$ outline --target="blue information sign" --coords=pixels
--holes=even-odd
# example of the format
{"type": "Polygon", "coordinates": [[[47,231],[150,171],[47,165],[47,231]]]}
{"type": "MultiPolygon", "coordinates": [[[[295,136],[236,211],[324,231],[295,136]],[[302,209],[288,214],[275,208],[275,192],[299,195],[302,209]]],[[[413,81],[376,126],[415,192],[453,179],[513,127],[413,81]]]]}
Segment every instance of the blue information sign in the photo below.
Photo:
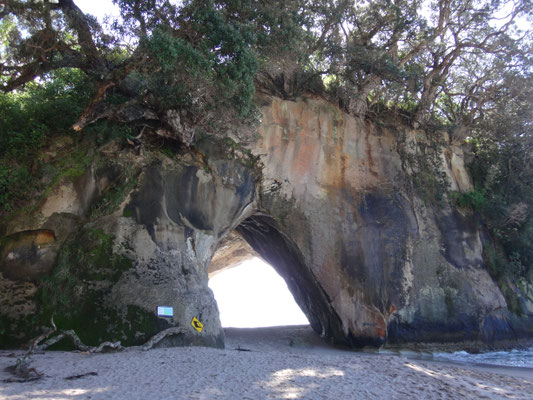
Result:
{"type": "Polygon", "coordinates": [[[158,306],[157,309],[157,315],[161,317],[173,317],[173,308],[168,306],[158,306]]]}

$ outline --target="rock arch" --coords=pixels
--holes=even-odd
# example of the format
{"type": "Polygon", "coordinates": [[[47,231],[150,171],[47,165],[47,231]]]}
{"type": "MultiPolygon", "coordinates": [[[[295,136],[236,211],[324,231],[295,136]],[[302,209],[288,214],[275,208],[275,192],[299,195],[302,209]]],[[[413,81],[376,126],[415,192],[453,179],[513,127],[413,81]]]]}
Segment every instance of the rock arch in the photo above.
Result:
{"type": "Polygon", "coordinates": [[[249,217],[239,224],[236,229],[248,244],[284,278],[297,303],[307,317],[313,329],[322,337],[337,343],[349,344],[342,327],[342,322],[331,305],[330,300],[311,270],[305,265],[304,258],[294,242],[280,231],[273,217],[262,214],[257,214],[249,217]]]}
{"type": "Polygon", "coordinates": [[[35,213],[1,227],[6,232],[0,251],[0,313],[3,343],[20,343],[39,332],[38,323],[54,312],[61,327],[75,329],[89,345],[104,339],[122,339],[125,344],[138,344],[165,327],[176,325],[188,328],[186,333],[165,343],[169,345],[197,344],[223,347],[224,339],[214,298],[207,285],[209,265],[220,241],[234,229],[283,276],[314,329],[326,339],[350,345],[431,341],[488,341],[530,334],[533,330],[531,300],[524,299],[526,313],[521,317],[511,315],[500,290],[488,274],[482,258],[482,232],[467,211],[454,208],[445,197],[437,198],[441,176],[456,192],[472,189],[463,161],[463,150],[444,140],[439,146],[431,146],[424,132],[403,128],[400,123],[386,127],[349,116],[322,99],[309,97],[293,101],[269,97],[261,100],[263,115],[259,139],[251,145],[251,151],[260,156],[264,167],[259,170],[251,160],[224,142],[203,139],[194,150],[182,150],[173,156],[156,150],[144,157],[112,145],[100,150],[100,159],[78,178],[64,178],[35,213]],[[134,171],[119,205],[102,213],[91,212],[110,189],[121,184],[124,171],[134,171]],[[158,305],[173,306],[172,319],[157,318],[155,310],[158,305]],[[15,267],[32,272],[27,281],[12,271],[15,267]],[[205,324],[201,334],[190,325],[194,317],[205,324]],[[425,179],[434,191],[424,192],[415,183],[425,179]],[[27,244],[45,231],[51,240],[27,244]],[[432,160],[431,171],[416,161],[419,157],[432,160]]]}

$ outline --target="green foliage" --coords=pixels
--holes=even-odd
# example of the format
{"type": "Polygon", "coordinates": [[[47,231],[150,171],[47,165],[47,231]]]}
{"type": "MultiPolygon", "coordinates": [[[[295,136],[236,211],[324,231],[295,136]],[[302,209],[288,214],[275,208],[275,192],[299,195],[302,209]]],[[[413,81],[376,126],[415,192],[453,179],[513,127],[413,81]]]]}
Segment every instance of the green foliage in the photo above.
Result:
{"type": "Polygon", "coordinates": [[[128,168],[104,191],[100,197],[91,208],[89,215],[90,218],[96,218],[103,215],[107,215],[117,210],[117,209],[134,187],[137,182],[136,178],[133,177],[131,169],[128,168]]]}
{"type": "Polygon", "coordinates": [[[446,287],[444,290],[444,298],[447,310],[448,316],[448,317],[453,318],[455,315],[454,293],[454,291],[450,288],[446,287]]]}
{"type": "Polygon", "coordinates": [[[520,317],[523,313],[522,304],[521,306],[520,298],[515,288],[511,287],[507,282],[499,285],[502,292],[506,300],[507,306],[510,311],[520,317]]]}
{"type": "Polygon", "coordinates": [[[227,137],[222,140],[226,152],[229,159],[235,159],[240,161],[244,165],[248,167],[257,169],[261,169],[262,167],[260,160],[260,156],[253,154],[251,150],[246,148],[232,139],[227,137]]]}
{"type": "Polygon", "coordinates": [[[502,97],[494,105],[495,111],[487,115],[480,127],[472,132],[473,161],[470,165],[471,174],[477,191],[482,192],[486,200],[481,212],[482,218],[497,248],[499,248],[501,268],[506,271],[506,276],[516,278],[529,277],[533,270],[533,166],[532,162],[533,136],[533,127],[531,123],[533,115],[533,107],[531,101],[533,93],[533,86],[530,80],[522,79],[515,84],[520,84],[520,95],[512,100],[502,97]]]}
{"type": "Polygon", "coordinates": [[[91,152],[91,149],[76,147],[70,149],[69,153],[63,157],[59,158],[54,164],[50,166],[49,176],[50,182],[44,189],[43,193],[41,194],[41,198],[45,198],[65,177],[74,180],[86,172],[95,155],[91,152]]]}
{"type": "Polygon", "coordinates": [[[501,249],[497,249],[491,244],[486,244],[483,249],[484,253],[483,255],[488,269],[489,274],[498,281],[504,277],[506,273],[506,267],[507,261],[504,254],[502,253],[501,249]]]}
{"type": "Polygon", "coordinates": [[[505,249],[501,247],[496,247],[491,244],[486,243],[484,247],[484,259],[486,263],[489,274],[494,278],[506,300],[509,310],[517,315],[521,315],[523,311],[520,302],[519,295],[516,288],[511,286],[511,281],[524,276],[525,272],[523,267],[520,262],[516,257],[509,260],[505,252],[505,249]]]}
{"type": "Polygon", "coordinates": [[[141,86],[140,90],[158,94],[152,105],[161,110],[177,108],[187,108],[196,114],[223,106],[227,107],[227,112],[236,114],[235,118],[245,118],[251,115],[254,110],[252,99],[255,92],[254,79],[257,67],[257,58],[253,48],[256,38],[253,27],[249,22],[236,19],[223,8],[217,7],[214,1],[194,1],[184,5],[179,18],[187,28],[182,29],[194,31],[195,39],[179,34],[171,21],[158,23],[149,34],[141,38],[140,49],[148,55],[152,61],[145,72],[136,73],[134,77],[141,86]]]}
{"type": "Polygon", "coordinates": [[[79,116],[90,95],[90,86],[81,72],[77,70],[58,70],[53,73],[41,84],[35,82],[28,84],[25,91],[0,95],[0,215],[4,214],[15,208],[18,202],[28,197],[28,190],[32,190],[36,185],[40,174],[45,166],[39,159],[39,152],[46,143],[53,137],[72,134],[71,126],[79,116]]]}
{"type": "Polygon", "coordinates": [[[34,104],[26,99],[25,96],[8,94],[0,97],[0,156],[2,159],[24,157],[33,152],[41,146],[46,136],[49,132],[45,124],[30,114],[32,110],[26,111],[25,103],[34,104]]]}
{"type": "Polygon", "coordinates": [[[11,16],[7,16],[0,21],[0,49],[5,48],[8,44],[9,33],[12,31],[15,26],[15,24],[12,17],[11,16]]]}
{"type": "Polygon", "coordinates": [[[91,88],[83,74],[78,70],[59,70],[48,76],[42,84],[34,82],[27,85],[25,91],[17,93],[9,93],[0,96],[0,159],[26,157],[32,155],[44,142],[49,137],[72,133],[71,127],[81,113],[91,95],[91,88]]]}
{"type": "Polygon", "coordinates": [[[100,120],[84,129],[84,138],[96,146],[101,146],[113,140],[122,141],[129,139],[133,139],[138,133],[136,128],[127,124],[111,120],[100,120]]]}
{"type": "Polygon", "coordinates": [[[0,65],[0,84],[3,91],[12,91],[52,71],[68,67],[79,67],[99,88],[93,105],[102,101],[104,92],[118,93],[163,115],[167,110],[178,108],[190,112],[189,118],[201,121],[215,133],[217,117],[205,122],[206,115],[220,110],[218,117],[240,123],[254,113],[253,98],[256,82],[276,94],[287,97],[321,89],[320,76],[326,77],[330,93],[347,111],[363,116],[376,101],[395,111],[408,112],[412,123],[417,126],[432,118],[453,126],[473,125],[500,95],[515,96],[501,80],[509,81],[531,73],[531,28],[524,35],[518,30],[517,21],[531,16],[533,8],[530,1],[454,0],[406,0],[342,1],[302,0],[266,1],[244,0],[115,0],[123,16],[104,31],[95,19],[76,10],[74,19],[71,2],[34,2],[27,8],[8,3],[2,11],[3,20],[0,26],[0,50],[6,61],[0,65]],[[127,80],[136,81],[137,86],[128,86],[127,80]]]}
{"type": "MultiPolygon", "coordinates": [[[[523,313],[520,290],[516,283],[523,280],[530,281],[533,271],[533,167],[532,163],[533,133],[531,122],[533,115],[532,99],[533,86],[526,74],[521,77],[498,76],[505,81],[505,90],[515,93],[513,95],[500,93],[493,99],[492,108],[469,134],[468,142],[472,147],[473,159],[469,166],[475,189],[471,192],[462,194],[451,194],[458,206],[470,207],[479,212],[491,239],[484,242],[484,257],[488,271],[500,288],[506,300],[509,310],[518,315],[523,313]]],[[[452,98],[442,97],[450,114],[461,113],[461,104],[454,103],[452,98]]]]}
{"type": "Polygon", "coordinates": [[[52,191],[63,179],[67,178],[74,181],[85,172],[95,157],[94,149],[90,146],[85,146],[81,144],[70,144],[63,142],[64,137],[56,139],[55,145],[62,145],[55,158],[47,162],[41,160],[41,152],[36,156],[37,160],[28,160],[24,159],[18,160],[22,165],[12,162],[0,163],[0,189],[4,190],[0,192],[0,230],[5,227],[2,223],[18,217],[31,217],[31,213],[52,191]],[[33,172],[29,170],[24,163],[28,163],[32,161],[33,172]]]}
{"type": "Polygon", "coordinates": [[[4,165],[0,163],[0,216],[3,210],[5,212],[9,212],[13,210],[14,206],[14,200],[20,198],[24,198],[28,190],[31,190],[32,178],[26,166],[8,165],[4,165]]]}
{"type": "Polygon", "coordinates": [[[450,192],[450,199],[458,206],[464,208],[470,208],[476,211],[481,211],[483,208],[487,200],[483,192],[475,190],[463,193],[459,192],[450,192]]]}
{"type": "Polygon", "coordinates": [[[416,191],[426,203],[440,206],[444,200],[450,185],[447,177],[443,170],[442,160],[440,153],[442,144],[433,138],[429,137],[426,144],[422,142],[418,143],[415,151],[406,151],[406,137],[405,132],[402,132],[396,137],[400,144],[399,151],[402,162],[412,171],[411,180],[413,186],[416,191]]]}

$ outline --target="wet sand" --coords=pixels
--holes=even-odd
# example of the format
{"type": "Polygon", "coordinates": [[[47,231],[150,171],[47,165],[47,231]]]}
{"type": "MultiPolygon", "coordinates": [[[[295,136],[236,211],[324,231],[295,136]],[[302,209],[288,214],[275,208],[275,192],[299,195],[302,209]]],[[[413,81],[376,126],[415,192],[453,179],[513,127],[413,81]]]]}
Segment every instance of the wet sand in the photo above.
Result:
{"type": "Polygon", "coordinates": [[[492,399],[533,399],[533,370],[526,368],[489,367],[429,361],[388,354],[354,352],[331,347],[324,343],[307,327],[279,327],[256,329],[226,329],[226,350],[199,347],[154,349],[146,351],[86,355],[73,352],[47,352],[32,356],[32,366],[45,375],[40,381],[21,383],[4,383],[10,375],[3,368],[16,362],[12,352],[0,351],[0,399],[47,399],[286,399],[492,399]],[[79,378],[66,380],[71,376],[89,374],[79,378]]]}

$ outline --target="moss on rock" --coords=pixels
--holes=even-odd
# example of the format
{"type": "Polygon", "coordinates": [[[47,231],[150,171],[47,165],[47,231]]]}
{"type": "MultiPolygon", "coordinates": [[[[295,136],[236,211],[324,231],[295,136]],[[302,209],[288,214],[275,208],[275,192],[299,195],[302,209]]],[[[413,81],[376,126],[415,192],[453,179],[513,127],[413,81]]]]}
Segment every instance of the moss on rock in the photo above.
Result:
{"type": "MultiPolygon", "coordinates": [[[[160,331],[170,327],[168,321],[159,318],[153,313],[131,304],[120,310],[107,307],[94,297],[83,304],[82,308],[68,315],[60,314],[53,317],[58,329],[70,329],[76,332],[84,344],[95,346],[104,341],[115,341],[120,340],[122,345],[131,346],[144,344],[148,339],[160,331]]],[[[71,350],[73,345],[67,340],[63,340],[50,349],[63,350],[71,350]]]]}
{"type": "MultiPolygon", "coordinates": [[[[42,324],[47,324],[53,314],[58,329],[74,329],[83,341],[93,345],[98,343],[102,340],[120,340],[131,336],[130,328],[125,331],[123,320],[128,320],[127,311],[121,312],[113,308],[105,302],[105,297],[124,272],[133,267],[133,261],[113,251],[113,245],[114,237],[98,229],[91,229],[85,228],[73,239],[65,244],[59,254],[56,266],[50,275],[42,280],[40,288],[40,315],[42,324]]],[[[146,325],[143,321],[142,326],[146,325]]]]}

